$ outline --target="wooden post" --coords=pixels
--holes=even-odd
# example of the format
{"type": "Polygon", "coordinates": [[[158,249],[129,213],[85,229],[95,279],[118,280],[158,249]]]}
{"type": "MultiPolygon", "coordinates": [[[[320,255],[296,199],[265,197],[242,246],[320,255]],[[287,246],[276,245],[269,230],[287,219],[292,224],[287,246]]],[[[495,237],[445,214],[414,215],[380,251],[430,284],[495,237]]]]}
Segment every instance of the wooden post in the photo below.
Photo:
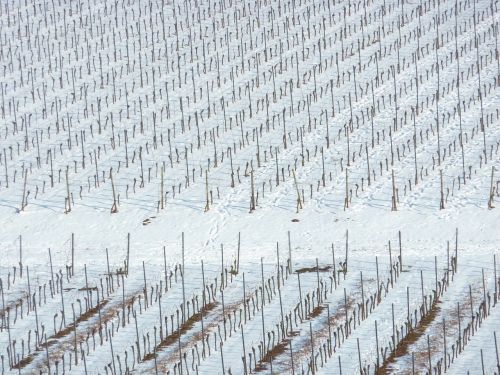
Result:
{"type": "Polygon", "coordinates": [[[496,256],[494,253],[493,257],[494,263],[494,289],[495,287],[494,296],[494,306],[496,305],[498,296],[498,282],[497,275],[496,260],[496,256]]]}
{"type": "Polygon", "coordinates": [[[80,349],[84,365],[84,371],[85,375],[87,375],[87,367],[86,362],[85,353],[82,347],[82,345],[80,342],[80,349]]]}
{"type": "Polygon", "coordinates": [[[301,314],[302,318],[304,316],[303,307],[302,293],[301,286],[300,278],[300,274],[301,273],[297,272],[298,285],[299,289],[299,296],[300,304],[301,314]]]}
{"type": "Polygon", "coordinates": [[[285,113],[286,109],[284,107],[282,111],[283,127],[283,141],[285,151],[287,148],[287,144],[286,135],[287,135],[286,130],[285,113]]]}
{"type": "Polygon", "coordinates": [[[20,235],[19,238],[19,263],[20,277],[22,278],[23,267],[22,260],[22,235],[20,235]]]}
{"type": "Polygon", "coordinates": [[[497,368],[500,372],[500,362],[498,346],[497,342],[496,331],[494,331],[494,333],[495,348],[496,354],[497,368]]]}
{"type": "Polygon", "coordinates": [[[392,353],[395,353],[396,351],[396,347],[398,343],[396,339],[396,331],[395,320],[394,307],[394,303],[391,303],[391,307],[392,325],[392,337],[393,349],[392,353]]]}
{"type": "MultiPolygon", "coordinates": [[[[143,260],[143,276],[144,288],[144,292],[145,310],[148,306],[148,300],[147,287],[146,274],[145,267],[145,263],[143,260]]],[[[152,295],[151,298],[152,300],[152,295]]]]}
{"type": "MultiPolygon", "coordinates": [[[[161,169],[161,186],[160,191],[161,197],[160,201],[161,205],[161,209],[163,210],[165,206],[164,201],[164,167],[162,164],[161,169]]],[[[207,200],[208,202],[208,199],[207,200]]]]}
{"type": "MultiPolygon", "coordinates": [[[[325,110],[325,117],[326,135],[327,149],[329,149],[330,145],[329,127],[328,122],[328,112],[326,108],[325,110]]],[[[332,90],[333,81],[331,78],[330,83],[330,89],[332,90]]],[[[333,95],[332,97],[332,111],[333,109],[333,95]]]]}
{"type": "MultiPolygon", "coordinates": [[[[53,168],[52,153],[52,149],[48,148],[50,149],[48,150],[50,163],[51,171],[50,175],[51,185],[52,189],[54,186],[53,177],[53,168]]],[[[83,146],[83,143],[82,144],[83,146]]],[[[96,164],[97,166],[97,163],[96,164]]]]}
{"type": "Polygon", "coordinates": [[[448,371],[447,370],[447,354],[446,335],[446,330],[445,319],[443,316],[443,340],[444,358],[444,372],[448,371]]]}
{"type": "Polygon", "coordinates": [[[440,44],[439,37],[440,37],[439,32],[439,22],[440,14],[439,3],[437,6],[437,12],[438,14],[436,18],[436,33],[435,54],[435,58],[437,77],[436,75],[437,81],[437,86],[435,94],[436,102],[436,116],[437,138],[437,146],[438,166],[441,166],[441,157],[440,138],[439,109],[440,87],[440,75],[439,58],[439,54],[438,52],[440,44]]]}
{"type": "Polygon", "coordinates": [[[61,290],[60,291],[61,297],[62,315],[62,320],[64,327],[66,327],[65,314],[64,294],[63,283],[63,279],[62,277],[58,280],[60,280],[60,286],[61,290]]]}
{"type": "Polygon", "coordinates": [[[361,287],[362,305],[362,310],[361,308],[362,315],[362,319],[363,321],[366,317],[365,304],[364,287],[363,278],[363,274],[361,270],[360,273],[360,279],[361,287]]]}
{"type": "Polygon", "coordinates": [[[241,234],[242,233],[238,232],[238,238],[237,255],[237,268],[236,272],[239,273],[240,267],[240,248],[241,238],[241,234]]]}
{"type": "Polygon", "coordinates": [[[254,181],[253,167],[251,171],[250,170],[251,182],[251,190],[250,209],[250,213],[254,211],[256,208],[255,196],[254,181]]]}
{"type": "Polygon", "coordinates": [[[183,374],[182,367],[183,369],[182,360],[182,355],[181,336],[181,329],[179,323],[179,318],[177,313],[177,330],[178,348],[179,355],[180,369],[180,373],[181,375],[183,374]]]}
{"type": "Polygon", "coordinates": [[[204,313],[206,305],[206,296],[205,285],[204,264],[202,259],[201,263],[202,273],[202,284],[203,289],[202,298],[201,322],[202,336],[202,344],[203,342],[202,355],[204,359],[205,357],[205,344],[204,323],[204,313]]]}
{"type": "MultiPolygon", "coordinates": [[[[69,171],[69,166],[66,166],[66,171],[65,173],[66,177],[66,181],[67,199],[67,208],[66,213],[72,212],[71,211],[71,199],[69,187],[69,179],[68,175],[69,171]]],[[[76,350],[75,351],[75,357],[77,357],[76,350]]],[[[69,123],[68,126],[69,128],[69,123]]]]}
{"type": "MultiPolygon", "coordinates": [[[[320,289],[321,291],[320,286],[319,269],[318,258],[316,258],[316,267],[317,285],[317,289],[318,301],[319,303],[321,301],[320,296],[321,294],[320,289]]],[[[279,268],[279,263],[278,266],[279,268]]]]}
{"type": "Polygon", "coordinates": [[[428,359],[429,371],[429,375],[432,375],[432,365],[431,356],[430,343],[430,339],[428,334],[427,337],[427,349],[428,359]]]}
{"type": "Polygon", "coordinates": [[[367,174],[368,186],[372,185],[371,184],[371,179],[369,157],[367,144],[365,141],[365,148],[367,164],[367,174]]]}
{"type": "Polygon", "coordinates": [[[248,371],[247,372],[246,356],[245,341],[244,337],[243,326],[241,328],[242,344],[243,350],[243,354],[242,358],[243,360],[244,374],[247,375],[248,371]]]}
{"type": "Polygon", "coordinates": [[[287,232],[288,237],[288,241],[289,255],[288,264],[289,262],[289,273],[290,275],[293,271],[292,260],[292,253],[291,242],[290,231],[287,232]]]}
{"type": "Polygon", "coordinates": [[[324,153],[323,148],[322,146],[320,150],[322,161],[322,184],[324,188],[325,186],[325,168],[324,153]]]}
{"type": "Polygon", "coordinates": [[[482,86],[481,81],[480,57],[479,54],[479,38],[477,34],[476,26],[477,22],[476,17],[476,4],[477,3],[473,2],[473,14],[474,36],[474,43],[476,50],[476,62],[478,81],[478,93],[480,104],[481,115],[480,120],[480,129],[483,134],[483,150],[485,165],[487,161],[486,136],[485,131],[486,128],[484,123],[483,98],[481,86],[482,86]]]}
{"type": "Polygon", "coordinates": [[[326,305],[327,309],[327,319],[329,336],[328,347],[329,354],[331,357],[332,351],[331,347],[332,345],[332,334],[331,327],[330,314],[330,310],[328,302],[326,305]]]}
{"type": "Polygon", "coordinates": [[[348,265],[348,258],[349,240],[349,234],[347,229],[346,231],[346,241],[345,245],[346,249],[345,258],[345,273],[347,273],[348,265]]]}
{"type": "Polygon", "coordinates": [[[4,147],[3,151],[4,157],[5,175],[6,188],[10,187],[9,186],[8,175],[7,156],[6,151],[4,147]]]}
{"type": "Polygon", "coordinates": [[[361,362],[361,355],[360,351],[359,336],[357,339],[358,358],[359,367],[360,375],[362,375],[363,374],[361,362]]]}
{"type": "Polygon", "coordinates": [[[21,206],[21,210],[22,212],[27,204],[25,194],[26,194],[26,190],[27,180],[28,170],[26,169],[24,174],[25,174],[24,178],[23,191],[22,202],[21,206]]]}
{"type": "Polygon", "coordinates": [[[73,303],[71,303],[73,318],[73,324],[74,342],[74,348],[75,366],[79,365],[78,364],[77,345],[76,325],[75,312],[73,303]]]}
{"type": "MultiPolygon", "coordinates": [[[[188,188],[189,186],[189,181],[190,183],[189,175],[189,171],[188,154],[188,150],[186,146],[185,148],[185,152],[186,170],[186,183],[188,188]]],[[[207,84],[208,86],[208,81],[207,84]]]]}
{"type": "Polygon", "coordinates": [[[495,168],[496,167],[492,166],[491,175],[490,189],[489,196],[488,205],[488,209],[492,209],[494,208],[493,204],[494,198],[494,191],[495,191],[493,182],[494,180],[494,172],[495,168]]]}
{"type": "Polygon", "coordinates": [[[74,242],[74,233],[72,233],[71,238],[71,276],[74,276],[74,242]]]}
{"type": "Polygon", "coordinates": [[[232,155],[232,149],[230,146],[228,149],[230,159],[231,173],[231,188],[233,188],[235,187],[234,174],[233,164],[232,155]]]}
{"type": "Polygon", "coordinates": [[[392,206],[391,211],[397,211],[396,196],[396,191],[394,175],[394,171],[392,168],[392,206]]]}
{"type": "Polygon", "coordinates": [[[407,285],[406,291],[407,297],[407,320],[409,329],[411,329],[411,325],[410,310],[410,304],[409,299],[410,289],[407,285]]]}
{"type": "Polygon", "coordinates": [[[54,292],[55,284],[54,280],[53,267],[52,262],[51,251],[49,247],[49,259],[51,274],[51,285],[52,295],[54,292]]]}
{"type": "Polygon", "coordinates": [[[118,208],[117,203],[115,189],[112,172],[113,170],[112,166],[110,169],[110,178],[112,187],[113,199],[113,204],[111,209],[111,213],[116,213],[118,212],[118,208]]]}
{"type": "Polygon", "coordinates": [[[457,302],[457,311],[458,329],[458,353],[461,353],[462,349],[462,341],[461,330],[461,326],[460,307],[460,302],[457,302]]]}
{"type": "MultiPolygon", "coordinates": [[[[42,338],[40,337],[39,324],[36,300],[35,300],[33,304],[35,313],[36,335],[36,344],[35,349],[38,349],[38,347],[42,341],[42,338]]],[[[2,301],[4,305],[3,296],[3,291],[1,279],[0,280],[0,289],[2,292],[2,301]]],[[[29,270],[27,266],[27,270],[28,284],[29,286],[29,270]]],[[[35,299],[36,293],[36,291],[33,295],[33,299],[35,299]]],[[[30,285],[29,288],[30,290],[30,285]]]]}
{"type": "Polygon", "coordinates": [[[259,169],[261,165],[260,162],[260,152],[259,135],[259,130],[257,127],[256,132],[256,137],[257,151],[256,155],[257,161],[257,166],[259,169]]]}
{"type": "MultiPolygon", "coordinates": [[[[418,110],[416,114],[413,105],[412,108],[413,126],[414,130],[413,139],[414,157],[415,173],[414,182],[416,186],[418,183],[418,173],[417,152],[417,142],[416,121],[416,117],[418,112],[418,110]]],[[[416,78],[417,86],[417,109],[418,107],[418,78],[416,78]]],[[[417,66],[417,63],[414,65],[417,66]]]]}
{"type": "MultiPolygon", "coordinates": [[[[123,273],[121,273],[122,283],[122,327],[125,327],[125,294],[124,277],[123,273]]],[[[160,329],[161,327],[161,279],[160,282],[160,288],[159,299],[160,317],[160,329]]],[[[99,301],[96,302],[99,304],[99,301]]]]}
{"type": "Polygon", "coordinates": [[[483,298],[485,309],[485,314],[487,314],[488,310],[487,308],[486,310],[487,304],[487,300],[485,284],[484,268],[482,268],[482,275],[483,293],[483,298]]]}
{"type": "Polygon", "coordinates": [[[389,251],[390,269],[390,277],[391,287],[393,287],[393,267],[392,256],[391,243],[389,240],[388,245],[389,251]]]}
{"type": "Polygon", "coordinates": [[[376,366],[376,372],[377,372],[380,365],[379,358],[379,350],[378,333],[378,327],[377,320],[375,320],[375,330],[376,348],[377,355],[376,366]]]}
{"type": "MultiPolygon", "coordinates": [[[[181,236],[182,246],[182,293],[183,299],[182,312],[183,324],[185,321],[185,305],[186,303],[185,296],[185,252],[184,247],[185,249],[184,242],[184,232],[182,232],[182,238],[181,236]]],[[[182,359],[181,357],[181,361],[182,363],[182,359]]]]}
{"type": "Polygon", "coordinates": [[[314,348],[314,344],[312,330],[312,322],[310,321],[310,335],[311,353],[311,366],[312,374],[314,375],[315,373],[315,363],[314,348]]]}
{"type": "Polygon", "coordinates": [[[91,300],[90,295],[90,290],[88,285],[88,281],[87,272],[86,264],[84,264],[85,283],[85,287],[87,296],[88,304],[89,302],[89,307],[92,308],[91,300]]]}
{"type": "Polygon", "coordinates": [[[482,375],[485,375],[484,360],[483,355],[483,351],[484,350],[480,349],[481,362],[482,370],[482,375]]]}
{"type": "Polygon", "coordinates": [[[441,210],[445,208],[444,203],[444,197],[443,182],[443,178],[442,169],[440,169],[440,210],[441,210]]]}
{"type": "Polygon", "coordinates": [[[45,343],[46,356],[47,364],[48,374],[50,375],[51,373],[50,363],[50,359],[48,350],[47,339],[46,334],[44,335],[45,343]]]}
{"type": "Polygon", "coordinates": [[[132,311],[135,323],[136,336],[137,354],[137,361],[140,362],[141,360],[140,343],[138,330],[137,315],[137,314],[134,308],[132,311]]]}
{"type": "Polygon", "coordinates": [[[210,207],[209,200],[209,196],[208,179],[208,173],[206,169],[205,172],[205,181],[206,199],[206,203],[204,211],[206,212],[209,211],[210,207]]]}
{"type": "Polygon", "coordinates": [[[346,338],[348,337],[349,331],[348,313],[347,299],[346,288],[344,288],[344,301],[345,315],[346,333],[346,338]]]}
{"type": "Polygon", "coordinates": [[[126,274],[128,277],[129,272],[129,268],[130,250],[130,233],[127,233],[127,252],[126,269],[126,274]]]}
{"type": "Polygon", "coordinates": [[[278,154],[278,149],[276,146],[275,151],[276,169],[276,186],[279,186],[279,171],[278,154]]]}
{"type": "Polygon", "coordinates": [[[348,169],[346,166],[346,170],[345,187],[345,195],[344,206],[344,210],[347,208],[349,208],[349,201],[348,184],[348,169]]]}
{"type": "Polygon", "coordinates": [[[459,137],[459,141],[461,150],[462,172],[463,183],[466,184],[466,177],[464,155],[463,139],[462,122],[461,95],[460,94],[460,56],[458,48],[458,0],[455,0],[455,9],[454,16],[455,24],[454,28],[455,40],[455,53],[457,65],[457,77],[456,75],[457,83],[457,106],[459,118],[459,130],[460,128],[459,137]]]}
{"type": "Polygon", "coordinates": [[[450,245],[448,240],[447,243],[447,262],[446,275],[445,273],[446,279],[446,285],[449,286],[449,282],[450,264],[450,245]]]}
{"type": "MultiPolygon", "coordinates": [[[[297,213],[300,211],[298,210],[303,208],[302,203],[302,199],[301,199],[299,190],[296,178],[295,169],[293,169],[292,172],[294,180],[294,185],[296,190],[297,196],[297,213]]],[[[323,174],[323,179],[324,177],[324,172],[323,174]]]]}
{"type": "Polygon", "coordinates": [[[337,289],[337,280],[336,265],[335,256],[334,245],[332,242],[331,246],[332,250],[332,260],[333,264],[332,265],[333,269],[333,273],[334,283],[335,289],[337,289]]]}
{"type": "MultiPolygon", "coordinates": [[[[156,325],[154,328],[154,350],[153,355],[154,359],[155,371],[155,375],[158,375],[157,358],[156,349],[157,351],[157,347],[156,330],[156,325]]],[[[160,324],[161,322],[161,315],[160,317],[160,324]]],[[[161,294],[160,295],[161,297],[161,294]]],[[[161,331],[161,328],[160,329],[161,331]]]]}
{"type": "Polygon", "coordinates": [[[378,258],[378,256],[377,255],[375,259],[376,261],[376,269],[377,293],[377,305],[379,304],[381,300],[380,291],[379,271],[378,258]]]}
{"type": "Polygon", "coordinates": [[[245,274],[244,272],[242,276],[243,278],[243,295],[244,313],[244,321],[246,325],[247,319],[247,302],[246,304],[247,299],[246,298],[245,274]]]}
{"type": "MultiPolygon", "coordinates": [[[[0,281],[0,289],[2,297],[2,302],[3,320],[7,322],[6,326],[7,328],[9,344],[8,343],[9,352],[12,353],[12,344],[11,340],[10,323],[10,318],[9,316],[6,320],[5,317],[5,310],[6,312],[5,305],[5,301],[3,285],[1,278],[0,281]]],[[[14,358],[9,357],[9,362],[11,366],[14,364],[14,358]]],[[[35,302],[35,312],[36,310],[36,300],[35,302]]],[[[38,347],[38,342],[37,345],[38,347]]]]}
{"type": "MultiPolygon", "coordinates": [[[[221,341],[219,345],[220,345],[221,361],[222,370],[222,374],[225,375],[224,359],[223,354],[223,342],[221,341]]],[[[182,372],[181,373],[182,375],[182,372]]]]}
{"type": "Polygon", "coordinates": [[[261,277],[262,281],[261,300],[261,315],[262,327],[263,341],[263,345],[264,349],[266,347],[265,342],[265,331],[264,314],[263,310],[265,303],[264,292],[265,288],[263,270],[263,259],[261,256],[261,277]]]}
{"type": "Polygon", "coordinates": [[[470,283],[469,285],[469,290],[470,306],[471,322],[472,332],[474,335],[474,319],[473,304],[472,291],[470,283]]]}
{"type": "Polygon", "coordinates": [[[402,246],[401,235],[401,231],[398,231],[399,243],[399,258],[400,272],[404,271],[403,270],[402,253],[402,246]]]}
{"type": "MultiPolygon", "coordinates": [[[[227,277],[225,280],[224,275],[224,267],[225,269],[224,262],[224,251],[223,244],[221,244],[221,290],[223,290],[225,285],[225,282],[227,282],[227,277]]],[[[224,306],[223,307],[224,309],[224,306]]]]}
{"type": "Polygon", "coordinates": [[[435,256],[435,274],[435,286],[436,300],[439,297],[438,292],[438,279],[437,262],[437,256],[435,256]]]}

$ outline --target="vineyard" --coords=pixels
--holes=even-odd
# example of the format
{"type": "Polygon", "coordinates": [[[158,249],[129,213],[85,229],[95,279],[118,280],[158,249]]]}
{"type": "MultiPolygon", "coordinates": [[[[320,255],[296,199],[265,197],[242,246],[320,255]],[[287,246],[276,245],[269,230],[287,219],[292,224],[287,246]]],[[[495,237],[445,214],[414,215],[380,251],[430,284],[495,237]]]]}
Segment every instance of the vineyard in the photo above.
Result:
{"type": "Polygon", "coordinates": [[[496,269],[500,253],[500,93],[499,2],[472,0],[183,0],[5,0],[0,6],[0,374],[235,374],[500,374],[500,308],[500,270],[496,269]]]}

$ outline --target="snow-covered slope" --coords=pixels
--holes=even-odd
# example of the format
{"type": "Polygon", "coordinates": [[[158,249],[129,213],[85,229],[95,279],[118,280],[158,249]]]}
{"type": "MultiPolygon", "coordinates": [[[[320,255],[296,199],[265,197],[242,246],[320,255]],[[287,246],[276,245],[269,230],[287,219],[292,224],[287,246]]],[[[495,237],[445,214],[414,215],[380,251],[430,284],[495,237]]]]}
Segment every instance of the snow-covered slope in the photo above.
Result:
{"type": "Polygon", "coordinates": [[[498,28],[500,17],[496,1],[318,0],[199,1],[195,0],[35,0],[26,2],[5,0],[0,5],[0,274],[2,297],[0,308],[0,352],[2,373],[167,373],[244,374],[252,372],[296,373],[421,373],[441,371],[500,374],[494,336],[500,280],[494,259],[499,258],[500,119],[498,28]]]}

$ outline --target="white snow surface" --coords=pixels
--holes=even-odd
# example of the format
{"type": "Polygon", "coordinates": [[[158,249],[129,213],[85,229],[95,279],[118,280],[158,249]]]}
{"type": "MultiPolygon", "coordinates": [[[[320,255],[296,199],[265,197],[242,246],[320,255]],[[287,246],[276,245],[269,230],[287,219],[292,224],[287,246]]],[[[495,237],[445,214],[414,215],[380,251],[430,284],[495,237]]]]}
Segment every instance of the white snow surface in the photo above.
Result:
{"type": "Polygon", "coordinates": [[[375,374],[375,364],[385,362],[376,350],[393,344],[393,325],[399,330],[422,304],[422,295],[433,296],[437,280],[450,277],[429,322],[412,328],[410,344],[401,345],[383,373],[429,373],[428,338],[434,370],[460,337],[471,317],[484,301],[487,311],[462,352],[440,365],[452,374],[500,374],[499,356],[500,290],[500,116],[498,30],[500,15],[496,1],[307,0],[211,1],[124,0],[8,0],[0,1],[0,281],[0,374],[76,373],[101,374],[244,374],[248,373],[327,374],[343,374],[375,374]],[[330,340],[345,322],[346,300],[348,317],[354,318],[349,336],[329,352],[330,340]],[[377,305],[357,324],[361,304],[376,293],[379,281],[386,286],[377,305]],[[458,254],[456,274],[449,260],[458,254]],[[347,273],[338,273],[346,260],[347,273]]]}

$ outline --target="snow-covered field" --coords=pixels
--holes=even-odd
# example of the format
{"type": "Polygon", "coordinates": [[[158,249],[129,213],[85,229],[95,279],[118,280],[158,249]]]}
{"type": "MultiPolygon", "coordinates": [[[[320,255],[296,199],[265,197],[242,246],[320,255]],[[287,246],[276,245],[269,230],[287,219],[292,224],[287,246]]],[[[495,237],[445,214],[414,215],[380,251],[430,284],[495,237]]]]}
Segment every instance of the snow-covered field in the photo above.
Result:
{"type": "Polygon", "coordinates": [[[247,374],[256,372],[282,374],[441,374],[500,374],[500,268],[500,160],[500,52],[498,48],[499,3],[492,0],[260,0],[254,1],[218,0],[2,0],[0,12],[0,374],[141,374],[247,374]]]}

